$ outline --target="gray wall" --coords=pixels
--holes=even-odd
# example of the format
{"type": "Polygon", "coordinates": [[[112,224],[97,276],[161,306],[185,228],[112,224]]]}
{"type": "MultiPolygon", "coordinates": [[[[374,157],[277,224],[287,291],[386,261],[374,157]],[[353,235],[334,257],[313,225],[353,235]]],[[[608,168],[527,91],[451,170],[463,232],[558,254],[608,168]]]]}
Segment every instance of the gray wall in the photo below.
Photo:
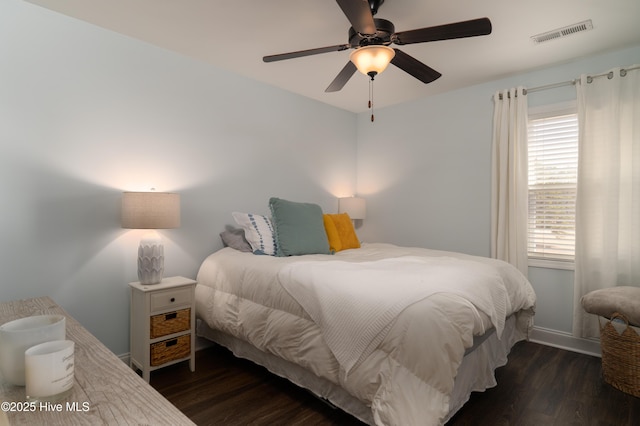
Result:
{"type": "Polygon", "coordinates": [[[0,1],[0,193],[2,197],[2,220],[0,224],[0,301],[49,295],[118,355],[128,352],[129,296],[127,283],[136,280],[137,245],[143,231],[121,229],[119,221],[121,192],[135,190],[178,191],[182,197],[182,228],[160,231],[165,241],[165,275],[195,277],[200,263],[209,254],[222,246],[218,234],[232,221],[232,210],[267,213],[269,196],[319,203],[326,211],[337,212],[337,197],[355,193],[356,115],[288,93],[18,0],[0,1]]]}
{"type": "MultiPolygon", "coordinates": [[[[493,109],[492,95],[499,90],[519,85],[533,87],[573,80],[581,74],[599,73],[614,67],[640,63],[640,45],[537,71],[466,88],[413,102],[376,110],[376,120],[372,125],[367,112],[358,115],[358,194],[367,198],[367,217],[358,233],[365,240],[450,250],[485,256],[490,254],[491,148],[493,109]]],[[[538,296],[536,326],[566,333],[571,333],[573,294],[573,271],[529,268],[529,276],[538,296]]],[[[569,86],[528,94],[529,105],[534,106],[576,99],[575,87],[569,86]]],[[[385,84],[383,74],[376,83],[385,84]]]]}

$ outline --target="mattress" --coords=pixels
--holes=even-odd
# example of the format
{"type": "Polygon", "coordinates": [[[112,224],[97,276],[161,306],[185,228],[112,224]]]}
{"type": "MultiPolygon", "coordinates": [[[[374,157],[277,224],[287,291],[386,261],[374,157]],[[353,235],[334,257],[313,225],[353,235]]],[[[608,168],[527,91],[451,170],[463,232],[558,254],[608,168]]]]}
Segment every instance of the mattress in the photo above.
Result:
{"type": "Polygon", "coordinates": [[[532,324],[535,295],[528,281],[512,266],[500,261],[455,253],[382,244],[364,244],[360,249],[346,250],[333,255],[310,255],[280,258],[254,255],[226,248],[210,255],[201,265],[196,290],[196,313],[204,323],[205,335],[230,347],[239,354],[267,366],[271,370],[316,393],[370,424],[442,424],[464,403],[472,390],[481,390],[496,383],[492,379],[493,369],[504,364],[509,349],[515,342],[526,338],[532,324]],[[457,377],[459,371],[466,371],[467,378],[457,377]]]}

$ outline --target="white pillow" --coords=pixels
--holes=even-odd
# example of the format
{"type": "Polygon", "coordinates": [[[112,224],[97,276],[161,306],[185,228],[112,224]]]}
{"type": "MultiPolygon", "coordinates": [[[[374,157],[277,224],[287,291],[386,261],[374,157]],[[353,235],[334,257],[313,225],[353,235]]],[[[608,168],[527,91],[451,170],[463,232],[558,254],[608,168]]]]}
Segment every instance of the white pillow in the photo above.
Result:
{"type": "Polygon", "coordinates": [[[268,217],[260,215],[248,213],[232,212],[232,216],[238,225],[243,228],[246,239],[252,247],[254,254],[260,254],[275,255],[277,250],[273,226],[271,221],[268,217]]]}

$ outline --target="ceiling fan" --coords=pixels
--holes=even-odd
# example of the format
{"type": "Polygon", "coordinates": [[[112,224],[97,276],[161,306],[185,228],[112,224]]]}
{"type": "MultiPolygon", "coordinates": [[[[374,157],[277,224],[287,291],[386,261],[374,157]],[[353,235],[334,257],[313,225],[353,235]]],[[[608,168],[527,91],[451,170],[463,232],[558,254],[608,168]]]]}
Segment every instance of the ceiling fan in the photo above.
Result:
{"type": "Polygon", "coordinates": [[[385,0],[335,0],[352,25],[349,31],[349,43],[267,56],[262,57],[264,62],[271,62],[349,49],[356,49],[351,53],[350,60],[324,92],[335,92],[341,90],[357,69],[372,78],[383,71],[389,62],[426,84],[438,79],[442,74],[397,48],[388,47],[392,44],[402,45],[486,35],[491,34],[492,26],[490,21],[487,17],[472,20],[400,32],[396,32],[392,22],[373,17],[385,0]]]}

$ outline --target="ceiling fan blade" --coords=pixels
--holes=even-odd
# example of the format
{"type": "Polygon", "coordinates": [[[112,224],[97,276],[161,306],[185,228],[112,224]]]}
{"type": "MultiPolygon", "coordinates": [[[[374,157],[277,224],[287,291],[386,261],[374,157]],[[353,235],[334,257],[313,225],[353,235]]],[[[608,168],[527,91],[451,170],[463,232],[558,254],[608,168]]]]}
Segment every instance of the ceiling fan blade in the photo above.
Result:
{"type": "Polygon", "coordinates": [[[263,59],[264,62],[271,62],[301,57],[331,52],[338,51],[346,50],[352,47],[348,44],[343,44],[341,45],[337,45],[305,50],[286,53],[273,55],[264,56],[263,59]]]}
{"type": "Polygon", "coordinates": [[[395,53],[396,53],[394,57],[391,61],[391,63],[419,80],[426,84],[432,82],[440,77],[441,73],[431,68],[409,55],[398,49],[394,49],[395,53]]]}
{"type": "Polygon", "coordinates": [[[487,35],[491,33],[492,29],[491,21],[487,18],[481,18],[472,20],[413,30],[395,33],[393,37],[394,43],[400,45],[435,41],[487,35]]]}
{"type": "Polygon", "coordinates": [[[376,27],[368,0],[336,0],[336,1],[348,19],[355,31],[361,34],[371,35],[376,33],[376,27]]]}
{"type": "Polygon", "coordinates": [[[348,81],[357,69],[353,62],[349,61],[332,82],[327,88],[324,92],[333,92],[340,91],[348,81]]]}

